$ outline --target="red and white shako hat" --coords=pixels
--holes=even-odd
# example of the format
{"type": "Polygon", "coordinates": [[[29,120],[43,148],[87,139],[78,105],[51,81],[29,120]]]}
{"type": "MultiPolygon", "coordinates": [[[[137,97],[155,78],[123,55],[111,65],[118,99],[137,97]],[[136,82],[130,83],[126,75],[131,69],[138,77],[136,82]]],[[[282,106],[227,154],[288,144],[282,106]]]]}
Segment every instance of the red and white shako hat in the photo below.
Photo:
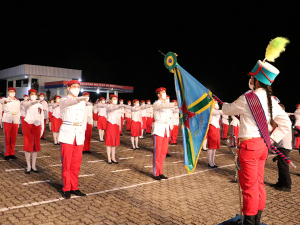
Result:
{"type": "Polygon", "coordinates": [[[123,101],[123,99],[119,99],[119,101],[123,101]]]}
{"type": "Polygon", "coordinates": [[[145,103],[145,101],[143,100],[139,101],[142,103],[145,103]]]}
{"type": "Polygon", "coordinates": [[[152,102],[149,100],[149,99],[145,101],[147,102],[152,102]]]}
{"type": "Polygon", "coordinates": [[[8,87],[8,91],[12,90],[16,92],[16,89],[12,87],[8,87]]]}
{"type": "Polygon", "coordinates": [[[155,92],[156,93],[157,93],[163,90],[166,91],[166,88],[162,87],[158,88],[157,88],[155,92]]]}
{"type": "Polygon", "coordinates": [[[77,80],[72,80],[68,82],[67,85],[68,87],[72,85],[73,84],[79,84],[80,86],[80,82],[77,80]]]}
{"type": "Polygon", "coordinates": [[[130,102],[131,104],[131,100],[126,101],[129,103],[130,102]]]}
{"type": "Polygon", "coordinates": [[[33,92],[37,94],[38,94],[37,90],[33,89],[30,89],[28,92],[29,94],[33,92]]]}

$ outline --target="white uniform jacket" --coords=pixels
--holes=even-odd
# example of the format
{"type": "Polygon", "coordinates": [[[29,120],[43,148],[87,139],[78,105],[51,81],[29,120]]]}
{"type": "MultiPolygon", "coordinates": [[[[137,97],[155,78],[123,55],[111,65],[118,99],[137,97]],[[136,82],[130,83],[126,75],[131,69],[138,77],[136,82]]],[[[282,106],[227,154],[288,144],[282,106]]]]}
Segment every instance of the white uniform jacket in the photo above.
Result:
{"type": "Polygon", "coordinates": [[[152,105],[148,105],[146,106],[151,106],[147,108],[146,111],[146,116],[152,118],[153,118],[153,106],[152,105]]]}
{"type": "Polygon", "coordinates": [[[294,115],[295,117],[295,122],[294,126],[300,126],[300,112],[297,108],[294,113],[286,113],[289,115],[294,115]]]}
{"type": "Polygon", "coordinates": [[[127,118],[131,118],[132,117],[131,112],[131,106],[130,106],[126,108],[125,109],[125,117],[127,118]]]}
{"type": "Polygon", "coordinates": [[[164,137],[166,131],[168,137],[170,136],[169,131],[170,123],[171,123],[170,110],[175,108],[175,103],[163,103],[162,101],[158,100],[153,104],[154,121],[155,120],[152,127],[152,135],[157,135],[163,137],[164,137]]]}
{"type": "Polygon", "coordinates": [[[223,113],[222,114],[222,110],[217,110],[214,108],[212,112],[211,121],[210,119],[210,124],[214,126],[216,128],[220,128],[220,123],[219,125],[220,117],[223,113]]]}
{"type": "MultiPolygon", "coordinates": [[[[223,112],[228,115],[240,115],[240,121],[239,138],[248,137],[261,137],[258,127],[254,119],[251,111],[247,103],[246,99],[244,95],[241,95],[235,102],[231,103],[224,103],[222,107],[223,112]]],[[[280,107],[277,101],[272,97],[272,108],[273,118],[275,122],[276,122],[278,126],[273,132],[270,136],[277,143],[290,131],[291,127],[291,123],[289,118],[285,111],[280,107]]],[[[270,133],[273,129],[270,123],[270,114],[268,108],[268,103],[266,91],[263,88],[259,88],[254,91],[259,99],[266,116],[267,122],[269,126],[269,131],[270,133]]]]}
{"type": "Polygon", "coordinates": [[[107,104],[106,107],[107,117],[107,121],[111,123],[112,124],[116,124],[120,127],[118,128],[121,129],[121,113],[123,113],[119,110],[125,106],[126,105],[119,105],[107,104]]]}
{"type": "Polygon", "coordinates": [[[44,119],[48,119],[48,114],[49,110],[48,107],[48,103],[44,100],[42,100],[41,103],[43,107],[44,115],[44,119]]]}
{"type": "Polygon", "coordinates": [[[43,106],[37,99],[36,101],[32,101],[24,102],[23,105],[25,107],[26,111],[26,115],[24,119],[28,124],[33,124],[36,126],[40,126],[41,124],[41,135],[43,134],[44,130],[44,117],[43,106]]]}
{"type": "Polygon", "coordinates": [[[60,106],[61,116],[63,122],[60,128],[59,135],[59,142],[69,144],[73,144],[76,137],[76,141],[77,145],[82,145],[84,144],[85,136],[85,132],[87,120],[86,111],[85,109],[86,103],[85,101],[79,101],[79,97],[73,98],[72,96],[68,95],[67,97],[61,98],[60,102],[60,106]]]}
{"type": "Polygon", "coordinates": [[[54,104],[55,103],[49,103],[48,106],[49,112],[53,113],[53,108],[52,108],[54,104]]]}
{"type": "Polygon", "coordinates": [[[180,111],[178,107],[179,106],[174,106],[177,108],[173,109],[172,110],[172,114],[173,112],[172,117],[172,121],[173,125],[179,126],[179,115],[180,111]]]}
{"type": "Polygon", "coordinates": [[[53,110],[52,116],[57,118],[58,119],[62,119],[61,114],[61,112],[60,105],[56,103],[55,102],[52,106],[52,110],[53,110]]]}
{"type": "MultiPolygon", "coordinates": [[[[287,149],[292,150],[292,133],[290,130],[278,143],[274,143],[274,146],[278,148],[283,148],[287,149]]],[[[276,127],[275,131],[277,129],[276,127]]]]}
{"type": "Polygon", "coordinates": [[[89,103],[86,103],[86,110],[87,120],[87,124],[88,124],[92,125],[93,123],[93,105],[89,103]]]}
{"type": "MultiPolygon", "coordinates": [[[[119,109],[120,115],[123,119],[124,118],[125,110],[125,108],[121,108],[119,109]]],[[[121,106],[126,106],[123,104],[118,104],[121,106]]]]}
{"type": "Polygon", "coordinates": [[[240,126],[240,121],[234,116],[230,116],[232,117],[232,121],[231,121],[230,125],[235,126],[240,126]]]}
{"type": "Polygon", "coordinates": [[[2,98],[0,101],[0,102],[2,105],[4,113],[3,115],[2,122],[17,124],[21,123],[20,122],[20,102],[16,97],[13,101],[10,97],[6,98],[2,98]],[[7,101],[7,103],[6,104],[3,102],[7,101]]]}
{"type": "Polygon", "coordinates": [[[139,122],[143,123],[142,122],[142,121],[141,110],[142,110],[140,106],[132,106],[131,109],[131,115],[132,121],[139,122]]]}
{"type": "Polygon", "coordinates": [[[228,116],[229,115],[222,115],[222,124],[224,124],[229,125],[228,116]]]}
{"type": "Polygon", "coordinates": [[[106,118],[107,118],[106,108],[107,104],[100,103],[97,105],[98,111],[98,116],[102,116],[106,118]]]}
{"type": "Polygon", "coordinates": [[[26,109],[23,105],[23,103],[29,102],[27,101],[29,100],[24,100],[20,102],[21,110],[21,117],[25,117],[26,115],[26,109]]]}

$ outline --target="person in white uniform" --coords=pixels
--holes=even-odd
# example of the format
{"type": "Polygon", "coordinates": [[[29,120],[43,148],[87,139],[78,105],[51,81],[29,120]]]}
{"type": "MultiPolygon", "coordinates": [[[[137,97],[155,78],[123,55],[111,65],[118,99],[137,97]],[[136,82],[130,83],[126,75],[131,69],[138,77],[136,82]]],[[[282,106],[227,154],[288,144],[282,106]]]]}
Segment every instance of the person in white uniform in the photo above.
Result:
{"type": "Polygon", "coordinates": [[[49,104],[48,105],[49,112],[48,115],[49,124],[48,122],[49,128],[50,132],[52,130],[51,127],[52,123],[51,125],[52,120],[53,108],[52,107],[54,103],[54,99],[51,99],[49,104]]]}
{"type": "MultiPolygon", "coordinates": [[[[49,113],[48,105],[47,101],[44,100],[45,95],[44,93],[40,93],[39,99],[41,104],[43,105],[44,119],[44,127],[46,127],[46,125],[48,117],[48,111],[49,113]]],[[[42,140],[46,140],[45,135],[45,128],[44,131],[41,137],[42,140]]]]}

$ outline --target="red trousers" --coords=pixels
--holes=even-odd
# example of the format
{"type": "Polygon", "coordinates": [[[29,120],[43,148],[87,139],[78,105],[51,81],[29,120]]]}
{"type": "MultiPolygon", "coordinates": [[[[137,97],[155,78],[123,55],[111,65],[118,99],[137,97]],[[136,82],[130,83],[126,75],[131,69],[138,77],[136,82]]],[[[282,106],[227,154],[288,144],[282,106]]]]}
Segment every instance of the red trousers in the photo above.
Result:
{"type": "Polygon", "coordinates": [[[127,131],[129,131],[131,126],[131,118],[126,118],[126,127],[127,131]]]}
{"type": "Polygon", "coordinates": [[[210,124],[209,127],[209,129],[207,135],[207,144],[209,149],[219,149],[220,147],[220,135],[219,128],[217,128],[210,124]]]}
{"type": "Polygon", "coordinates": [[[230,126],[226,124],[222,124],[222,137],[223,139],[227,139],[228,128],[230,126]]]}
{"type": "Polygon", "coordinates": [[[74,139],[74,143],[72,144],[60,143],[61,149],[61,155],[62,169],[63,187],[63,191],[66,192],[67,191],[78,190],[78,180],[80,169],[82,158],[82,153],[83,145],[77,145],[76,143],[76,139],[74,139]]]}
{"type": "Polygon", "coordinates": [[[122,134],[123,125],[124,121],[124,117],[121,117],[121,123],[120,134],[122,134]]]}
{"type": "Polygon", "coordinates": [[[263,139],[264,138],[251,138],[253,139],[246,140],[241,143],[239,151],[239,159],[241,167],[239,171],[239,180],[243,195],[243,213],[248,216],[252,216],[257,214],[258,210],[262,210],[265,208],[266,200],[266,195],[264,181],[264,168],[268,155],[268,149],[263,139]]]}
{"type": "Polygon", "coordinates": [[[235,135],[237,141],[239,132],[239,126],[233,126],[232,124],[232,129],[231,133],[232,131],[231,140],[231,146],[235,146],[233,135],[235,135]]]}
{"type": "Polygon", "coordinates": [[[45,138],[45,134],[46,126],[46,119],[44,119],[44,130],[42,135],[41,138],[45,138]]]}
{"type": "Polygon", "coordinates": [[[23,151],[32,152],[37,152],[41,150],[40,143],[41,129],[41,125],[37,126],[36,126],[33,124],[28,124],[24,119],[23,129],[24,127],[23,136],[23,151]]]}
{"type": "Polygon", "coordinates": [[[146,126],[146,133],[149,133],[147,134],[151,133],[151,129],[153,121],[153,118],[149,117],[147,117],[146,126]]]}
{"type": "Polygon", "coordinates": [[[3,122],[3,128],[5,140],[4,147],[4,156],[16,155],[15,154],[15,148],[17,136],[18,130],[18,124],[9,123],[3,122]]]}
{"type": "Polygon", "coordinates": [[[85,140],[83,148],[83,151],[89,151],[90,149],[90,145],[91,141],[92,131],[93,125],[91,124],[87,124],[87,127],[85,133],[85,140]]]}
{"type": "MultiPolygon", "coordinates": [[[[298,149],[300,144],[300,137],[294,137],[294,147],[293,145],[294,149],[298,149]]],[[[296,126],[296,128],[300,129],[300,126],[296,126]]],[[[295,131],[294,134],[297,134],[299,132],[295,131]]]]}
{"type": "Polygon", "coordinates": [[[179,126],[175,125],[174,124],[172,132],[171,141],[170,143],[172,144],[176,144],[177,142],[177,138],[178,134],[179,126]]]}
{"type": "Polygon", "coordinates": [[[167,133],[165,130],[165,134],[164,137],[159,136],[157,135],[153,135],[153,147],[154,145],[153,152],[153,174],[154,176],[158,176],[163,174],[163,163],[166,156],[169,142],[169,137],[167,137],[167,133]]]}

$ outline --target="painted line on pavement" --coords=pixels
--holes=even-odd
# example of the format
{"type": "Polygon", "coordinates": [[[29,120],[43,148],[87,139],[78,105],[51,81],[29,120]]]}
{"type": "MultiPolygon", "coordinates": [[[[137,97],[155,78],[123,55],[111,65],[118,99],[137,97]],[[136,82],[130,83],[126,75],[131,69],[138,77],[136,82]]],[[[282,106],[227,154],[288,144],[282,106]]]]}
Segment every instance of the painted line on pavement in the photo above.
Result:
{"type": "Polygon", "coordinates": [[[21,185],[26,185],[35,184],[42,183],[46,183],[50,182],[50,180],[47,180],[43,181],[36,181],[24,183],[21,185]]]}
{"type": "Polygon", "coordinates": [[[123,150],[122,152],[129,151],[133,151],[135,149],[125,149],[127,150],[123,150]]]}
{"type": "Polygon", "coordinates": [[[41,157],[36,157],[39,158],[48,158],[52,156],[39,156],[41,157]]]}
{"type": "Polygon", "coordinates": [[[79,177],[83,177],[94,176],[94,174],[89,174],[85,175],[79,175],[79,177]]]}
{"type": "MultiPolygon", "coordinates": [[[[124,186],[119,188],[110,189],[102,191],[92,193],[88,193],[87,196],[94,195],[96,195],[111,192],[120,190],[127,189],[140,186],[151,184],[158,182],[167,182],[167,181],[172,179],[179,178],[187,176],[191,176],[197,174],[209,171],[217,171],[218,169],[233,166],[235,166],[235,164],[228,164],[230,165],[220,166],[215,169],[208,169],[196,172],[189,174],[184,174],[172,177],[168,177],[170,178],[168,180],[164,180],[158,181],[156,180],[148,182],[132,185],[128,186],[124,186]]],[[[7,211],[12,209],[25,208],[38,205],[46,204],[63,200],[65,199],[61,197],[62,198],[57,198],[45,201],[38,202],[34,202],[30,204],[15,206],[3,208],[0,208],[0,212],[7,211]]],[[[73,196],[70,198],[76,198],[79,196],[73,196]]]]}
{"type": "Polygon", "coordinates": [[[132,169],[125,169],[121,170],[111,171],[112,172],[119,172],[131,170],[132,169]]]}
{"type": "Polygon", "coordinates": [[[94,161],[88,161],[88,163],[94,163],[99,162],[103,162],[105,160],[96,160],[94,161]]]}
{"type": "Polygon", "coordinates": [[[144,155],[148,157],[150,156],[154,156],[152,155],[144,155]]]}
{"type": "Polygon", "coordinates": [[[183,162],[185,161],[179,161],[175,162],[171,162],[174,163],[178,163],[183,162]]]}
{"type": "Polygon", "coordinates": [[[154,166],[145,166],[143,167],[148,168],[152,167],[154,166]]]}
{"type": "Polygon", "coordinates": [[[135,158],[133,157],[128,157],[126,158],[118,158],[121,160],[135,158]]]}
{"type": "Polygon", "coordinates": [[[54,164],[56,165],[51,165],[51,167],[62,166],[62,164],[54,164]]]}
{"type": "Polygon", "coordinates": [[[23,169],[7,169],[5,170],[6,172],[15,171],[25,170],[25,168],[21,168],[23,169]]]}

